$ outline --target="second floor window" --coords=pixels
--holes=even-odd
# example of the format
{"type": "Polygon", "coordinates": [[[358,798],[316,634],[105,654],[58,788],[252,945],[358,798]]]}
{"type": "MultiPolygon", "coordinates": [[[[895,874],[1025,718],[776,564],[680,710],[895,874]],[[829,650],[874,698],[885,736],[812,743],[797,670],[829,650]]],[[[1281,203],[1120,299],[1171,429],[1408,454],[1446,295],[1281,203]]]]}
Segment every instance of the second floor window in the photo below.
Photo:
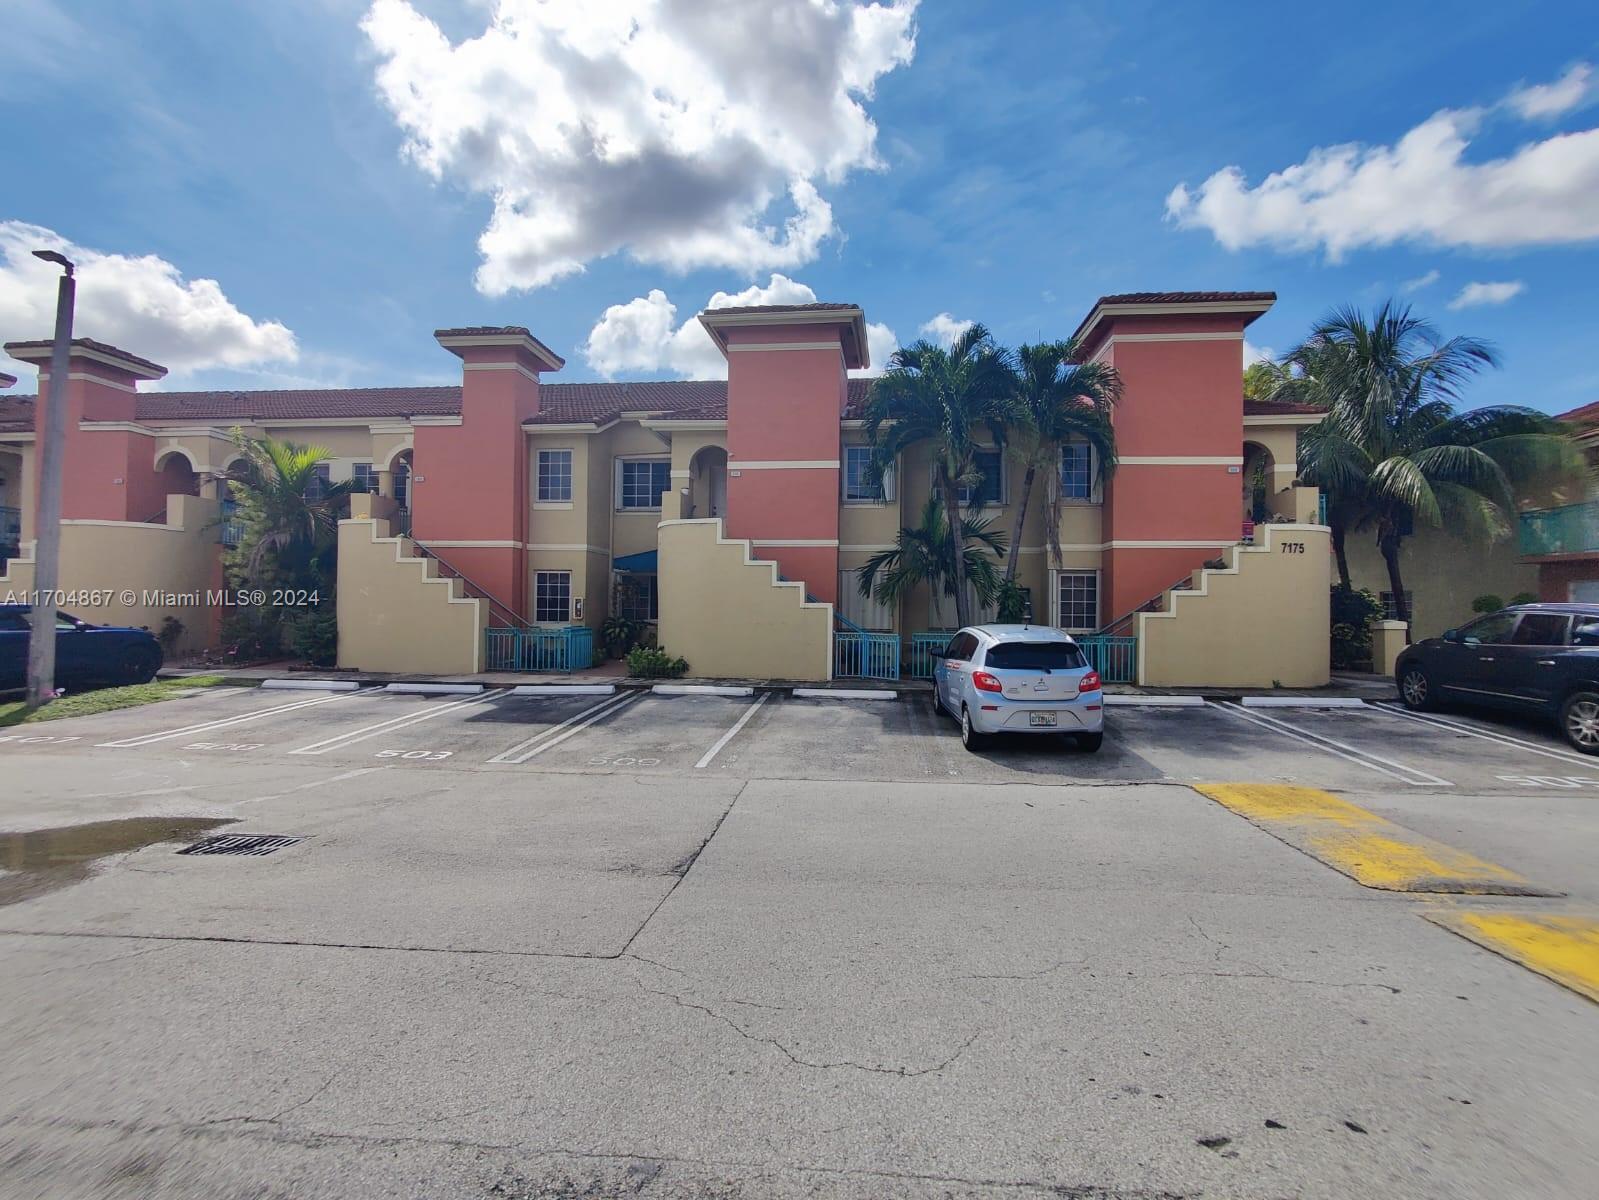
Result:
{"type": "Polygon", "coordinates": [[[1065,500],[1092,501],[1096,499],[1096,461],[1093,447],[1085,442],[1068,442],[1062,446],[1061,473],[1061,498],[1065,500]]]}
{"type": "Polygon", "coordinates": [[[999,505],[1004,503],[1004,467],[1002,450],[978,450],[973,456],[973,469],[981,474],[981,479],[970,486],[961,486],[958,491],[958,501],[964,507],[975,505],[999,505]]]}
{"type": "Polygon", "coordinates": [[[306,484],[303,495],[306,500],[313,503],[321,500],[326,496],[330,479],[330,463],[323,462],[315,466],[312,477],[306,484]]]}
{"type": "Polygon", "coordinates": [[[536,497],[539,502],[570,502],[572,498],[572,450],[539,450],[537,457],[537,488],[536,497]]]}
{"type": "Polygon", "coordinates": [[[352,465],[352,491],[360,493],[376,493],[378,489],[377,474],[372,464],[367,462],[357,462],[352,465]]]}
{"type": "Polygon", "coordinates": [[[870,477],[871,448],[866,446],[846,446],[844,450],[843,473],[843,500],[854,502],[877,502],[883,500],[884,494],[881,482],[873,482],[870,477]]]}
{"type": "Polygon", "coordinates": [[[658,510],[661,505],[661,495],[670,488],[670,460],[634,460],[622,459],[618,465],[618,509],[624,511],[658,510]]]}

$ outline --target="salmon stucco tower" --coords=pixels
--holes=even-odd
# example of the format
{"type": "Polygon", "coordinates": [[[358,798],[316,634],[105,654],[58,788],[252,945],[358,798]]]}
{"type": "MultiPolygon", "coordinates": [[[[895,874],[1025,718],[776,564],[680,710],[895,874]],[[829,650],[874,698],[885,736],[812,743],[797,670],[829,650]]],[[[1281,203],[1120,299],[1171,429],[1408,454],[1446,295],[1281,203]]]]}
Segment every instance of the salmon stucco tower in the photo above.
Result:
{"type": "Polygon", "coordinates": [[[810,596],[826,602],[837,602],[839,563],[840,422],[847,398],[847,371],[870,366],[862,310],[854,304],[813,304],[715,309],[702,313],[699,319],[728,360],[727,427],[728,469],[726,535],[751,541],[757,558],[775,560],[784,579],[804,582],[810,596]]]}

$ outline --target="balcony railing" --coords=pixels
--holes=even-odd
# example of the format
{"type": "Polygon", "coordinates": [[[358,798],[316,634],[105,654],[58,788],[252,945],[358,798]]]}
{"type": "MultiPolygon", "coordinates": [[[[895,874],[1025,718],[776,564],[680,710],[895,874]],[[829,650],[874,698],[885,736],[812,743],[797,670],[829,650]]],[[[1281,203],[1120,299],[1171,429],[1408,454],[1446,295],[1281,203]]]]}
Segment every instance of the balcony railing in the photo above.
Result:
{"type": "Polygon", "coordinates": [[[1539,556],[1599,552],[1599,499],[1555,508],[1529,511],[1520,514],[1520,547],[1522,555],[1539,556]]]}

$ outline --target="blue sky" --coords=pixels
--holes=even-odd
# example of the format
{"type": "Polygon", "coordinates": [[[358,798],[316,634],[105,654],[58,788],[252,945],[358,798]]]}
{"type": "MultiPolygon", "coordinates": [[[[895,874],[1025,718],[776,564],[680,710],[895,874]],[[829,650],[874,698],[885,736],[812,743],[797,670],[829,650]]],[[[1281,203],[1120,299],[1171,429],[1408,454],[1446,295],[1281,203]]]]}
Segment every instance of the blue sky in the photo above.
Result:
{"type": "Polygon", "coordinates": [[[869,24],[782,22],[760,2],[740,6],[767,19],[715,22],[719,55],[682,59],[708,36],[706,18],[642,8],[652,45],[585,74],[618,33],[574,9],[560,39],[509,35],[492,4],[460,0],[287,0],[253,5],[0,0],[14,52],[0,83],[9,154],[0,212],[0,338],[47,337],[51,278],[25,259],[39,229],[108,259],[83,275],[80,330],[175,366],[172,386],[341,386],[454,381],[453,361],[429,336],[438,325],[522,323],[569,361],[556,380],[674,376],[716,369],[682,324],[717,293],[854,300],[903,344],[939,314],[984,321],[1005,343],[1069,334],[1100,293],[1152,289],[1275,289],[1281,300],[1248,334],[1252,346],[1284,351],[1330,306],[1402,295],[1443,328],[1492,339],[1506,367],[1471,389],[1469,403],[1523,403],[1554,412],[1599,399],[1593,344],[1599,241],[1599,131],[1599,71],[1599,10],[1590,4],[1344,5],[1338,11],[1280,4],[957,4],[928,0],[869,24]],[[595,106],[608,165],[552,166],[572,145],[561,132],[595,106]],[[661,135],[647,97],[682,83],[695,124],[661,135]],[[1303,168],[1261,193],[1262,180],[1350,142],[1363,148],[1308,180],[1303,168]],[[510,196],[501,239],[485,259],[477,243],[495,216],[494,191],[510,196]],[[694,113],[703,93],[721,92],[728,104],[694,113]],[[1449,307],[1474,283],[1482,302],[1449,307]],[[490,31],[476,58],[457,49],[490,31]],[[1243,182],[1206,181],[1234,166],[1243,182]]]}

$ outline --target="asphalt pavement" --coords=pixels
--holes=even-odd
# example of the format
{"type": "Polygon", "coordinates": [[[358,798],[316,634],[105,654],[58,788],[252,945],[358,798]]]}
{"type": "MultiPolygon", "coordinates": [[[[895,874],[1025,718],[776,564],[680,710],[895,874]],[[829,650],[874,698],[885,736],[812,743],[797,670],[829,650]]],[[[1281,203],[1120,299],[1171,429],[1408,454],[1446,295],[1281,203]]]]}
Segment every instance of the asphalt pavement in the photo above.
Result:
{"type": "Polygon", "coordinates": [[[335,694],[220,688],[160,705],[0,731],[0,832],[0,994],[0,1196],[17,1197],[1045,1197],[1587,1197],[1599,1172],[1599,1006],[1547,959],[1471,930],[1517,915],[1582,929],[1599,909],[1599,763],[1569,751],[1541,726],[1455,713],[1420,718],[1386,708],[1114,707],[1100,754],[1038,736],[970,755],[923,695],[878,702],[754,695],[398,696],[375,688],[335,694]],[[178,854],[196,837],[279,834],[287,845],[255,855],[178,854]],[[1529,894],[1480,894],[1496,870],[1529,894]]]}

